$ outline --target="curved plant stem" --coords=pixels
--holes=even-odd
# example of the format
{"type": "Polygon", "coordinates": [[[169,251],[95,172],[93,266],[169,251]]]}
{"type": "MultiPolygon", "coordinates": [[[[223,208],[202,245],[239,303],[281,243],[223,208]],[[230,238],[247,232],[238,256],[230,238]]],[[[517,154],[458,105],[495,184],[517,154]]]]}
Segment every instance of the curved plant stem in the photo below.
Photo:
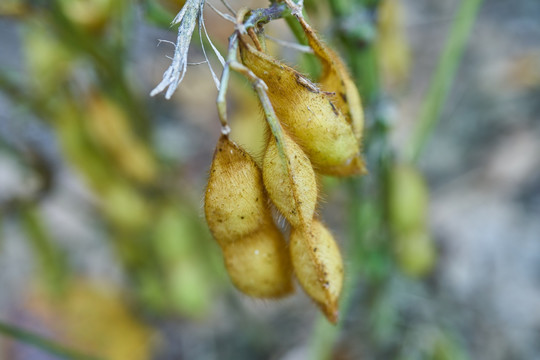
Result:
{"type": "MultiPolygon", "coordinates": [[[[344,284],[339,308],[341,320],[337,325],[332,326],[320,315],[316,321],[309,345],[310,353],[310,359],[325,360],[331,358],[333,349],[341,333],[350,309],[353,304],[354,294],[361,276],[363,259],[365,251],[363,242],[370,226],[374,228],[375,224],[362,224],[358,222],[360,210],[363,203],[362,196],[362,179],[349,179],[348,184],[350,199],[348,206],[349,228],[349,247],[345,253],[345,263],[348,264],[347,269],[348,276],[344,284]]],[[[364,106],[369,107],[374,103],[374,99],[378,96],[379,88],[379,81],[377,64],[372,44],[356,37],[355,33],[344,28],[337,32],[346,54],[349,65],[364,99],[364,106]]],[[[329,0],[334,18],[339,19],[353,12],[354,1],[337,1],[329,0]]]]}
{"type": "Polygon", "coordinates": [[[14,338],[16,340],[41,349],[48,353],[56,355],[62,359],[81,360],[98,360],[98,358],[80,353],[71,349],[66,348],[63,346],[45,338],[14,326],[0,321],[0,334],[14,338]]]}
{"type": "MultiPolygon", "coordinates": [[[[315,55],[310,53],[303,53],[301,57],[303,67],[313,80],[319,78],[321,71],[321,66],[315,55]]],[[[303,45],[307,45],[308,43],[302,27],[296,18],[291,14],[286,14],[284,18],[293,34],[299,43],[303,45]]]]}
{"type": "Polygon", "coordinates": [[[462,0],[451,28],[450,34],[444,49],[441,55],[436,69],[431,81],[430,87],[421,109],[420,117],[413,135],[408,154],[411,161],[416,162],[425,146],[436,125],[440,118],[440,113],[450,90],[470,33],[478,12],[483,0],[462,0]]]}

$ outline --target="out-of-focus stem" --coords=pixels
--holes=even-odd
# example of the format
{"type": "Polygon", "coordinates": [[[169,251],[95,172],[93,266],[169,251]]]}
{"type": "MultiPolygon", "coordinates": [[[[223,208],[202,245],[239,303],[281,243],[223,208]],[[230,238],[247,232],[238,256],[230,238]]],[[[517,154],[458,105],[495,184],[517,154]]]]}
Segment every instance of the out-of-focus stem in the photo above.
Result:
{"type": "Polygon", "coordinates": [[[350,60],[350,65],[352,73],[354,76],[360,93],[365,104],[368,105],[376,101],[380,91],[380,83],[377,59],[374,47],[370,44],[360,46],[358,43],[349,39],[346,41],[347,45],[348,56],[350,60]],[[358,51],[358,48],[363,48],[363,50],[358,51]]]}
{"type": "Polygon", "coordinates": [[[49,340],[37,335],[0,321],[0,334],[7,336],[24,343],[41,349],[51,354],[53,354],[63,359],[80,360],[98,360],[98,358],[82,354],[49,340]]]}
{"type": "MultiPolygon", "coordinates": [[[[310,344],[311,358],[321,360],[326,360],[330,358],[336,341],[343,326],[343,322],[352,304],[354,292],[360,277],[363,267],[362,263],[368,251],[365,247],[364,240],[370,228],[380,225],[359,223],[361,208],[368,199],[362,199],[362,190],[364,183],[362,179],[351,179],[348,183],[349,196],[350,200],[348,206],[349,219],[348,223],[350,240],[347,259],[348,266],[347,270],[348,276],[344,285],[340,305],[340,311],[343,320],[334,327],[327,325],[321,315],[317,320],[310,344]]],[[[370,39],[363,37],[363,33],[355,28],[348,28],[344,19],[354,13],[358,7],[366,6],[365,2],[344,0],[328,0],[333,16],[338,25],[338,35],[343,45],[347,58],[347,62],[351,70],[362,97],[365,108],[373,108],[379,95],[380,89],[377,60],[374,46],[370,39]]],[[[373,279],[370,291],[375,293],[379,283],[378,279],[373,279]]],[[[381,174],[375,168],[371,176],[380,176],[381,174]]],[[[375,26],[372,24],[358,24],[351,22],[356,26],[375,26]]],[[[365,17],[366,22],[370,19],[365,17]]]]}
{"type": "MultiPolygon", "coordinates": [[[[320,75],[321,67],[315,55],[307,53],[303,53],[302,56],[303,67],[312,78],[315,79],[320,75]]],[[[294,16],[288,13],[284,18],[292,32],[295,37],[299,43],[303,45],[307,45],[307,40],[304,33],[302,27],[294,16]]]]}
{"type": "Polygon", "coordinates": [[[413,137],[408,150],[408,156],[410,160],[416,162],[425,146],[436,125],[440,118],[441,111],[452,85],[454,77],[466,46],[467,40],[483,0],[462,0],[450,30],[450,34],[444,49],[441,55],[427,94],[422,105],[419,120],[413,134],[413,137]]]}
{"type": "Polygon", "coordinates": [[[140,136],[149,136],[150,132],[149,123],[149,117],[146,109],[132,91],[129,85],[123,63],[118,55],[122,56],[118,47],[103,43],[97,43],[86,34],[71,23],[60,9],[56,2],[52,2],[48,14],[51,18],[50,24],[66,46],[74,51],[85,55],[92,59],[95,65],[100,80],[105,88],[124,104],[124,108],[128,111],[137,129],[140,136]]]}
{"type": "Polygon", "coordinates": [[[342,16],[346,14],[350,10],[351,6],[351,1],[349,0],[331,0],[333,1],[329,1],[329,6],[330,5],[333,16],[336,17],[342,16]]]}

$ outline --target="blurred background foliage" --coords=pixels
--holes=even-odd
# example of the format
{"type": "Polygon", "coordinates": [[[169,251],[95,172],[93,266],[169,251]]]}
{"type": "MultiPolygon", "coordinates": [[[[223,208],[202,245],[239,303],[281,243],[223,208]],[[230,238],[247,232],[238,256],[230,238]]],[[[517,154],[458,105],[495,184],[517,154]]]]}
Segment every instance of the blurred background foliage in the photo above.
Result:
{"type": "MultiPolygon", "coordinates": [[[[439,1],[355,0],[304,1],[310,22],[344,56],[362,94],[366,116],[364,150],[370,174],[360,179],[323,178],[327,202],[321,211],[340,243],[348,269],[339,325],[331,327],[303,294],[275,302],[248,299],[235,291],[224,270],[220,252],[207,230],[201,208],[206,175],[220,129],[215,108],[216,90],[205,66],[190,66],[187,77],[171,101],[147,95],[161,78],[173,46],[157,39],[175,40],[175,30],[168,26],[184,2],[168,0],[1,0],[0,13],[0,335],[0,359],[345,359],[540,359],[538,295],[538,268],[529,266],[540,259],[537,221],[540,210],[538,118],[540,86],[540,7],[538,1],[456,0],[439,1]],[[513,310],[519,305],[530,317],[513,310]]],[[[232,77],[229,96],[234,139],[259,156],[263,138],[259,106],[248,84],[239,77],[232,77]]],[[[316,78],[319,68],[314,57],[269,42],[269,50],[316,78]]],[[[210,36],[222,51],[234,27],[207,8],[205,12],[210,36]]],[[[291,41],[305,42],[293,17],[269,23],[267,34],[291,41]]],[[[233,8],[269,6],[262,0],[231,1],[233,8]]],[[[203,58],[198,39],[194,39],[189,57],[195,62],[203,58]]]]}

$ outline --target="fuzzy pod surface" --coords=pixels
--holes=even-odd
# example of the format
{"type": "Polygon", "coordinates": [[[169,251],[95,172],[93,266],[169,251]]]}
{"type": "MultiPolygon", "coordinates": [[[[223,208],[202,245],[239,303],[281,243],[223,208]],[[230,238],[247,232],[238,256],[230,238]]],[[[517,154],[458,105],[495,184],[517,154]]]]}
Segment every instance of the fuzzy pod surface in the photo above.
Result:
{"type": "Polygon", "coordinates": [[[264,184],[270,198],[276,207],[291,224],[292,226],[303,228],[310,225],[315,211],[318,195],[317,182],[314,170],[309,159],[299,146],[285,133],[283,133],[283,143],[278,148],[278,141],[273,137],[270,138],[263,160],[263,178],[264,184]]]}
{"type": "Polygon", "coordinates": [[[293,229],[290,239],[290,250],[293,267],[297,278],[305,291],[319,306],[329,321],[336,324],[338,317],[338,302],[343,283],[343,265],[341,255],[338,247],[333,237],[326,227],[315,219],[308,232],[300,229],[293,229]]]}
{"type": "MultiPolygon", "coordinates": [[[[333,96],[321,90],[307,78],[292,68],[261,52],[243,41],[240,41],[240,51],[243,63],[268,85],[268,93],[277,116],[285,128],[299,143],[309,157],[318,172],[326,174],[335,174],[335,168],[349,165],[358,154],[359,150],[358,142],[352,129],[346,117],[336,105],[333,100],[333,96]]],[[[358,169],[355,173],[361,173],[363,169],[358,169]]]]}
{"type": "Polygon", "coordinates": [[[361,98],[357,88],[345,64],[336,52],[331,49],[320,39],[312,28],[303,20],[301,24],[304,30],[308,43],[313,50],[316,57],[318,57],[322,64],[322,74],[319,80],[321,87],[324,91],[335,93],[335,102],[338,108],[343,112],[352,128],[357,140],[360,142],[362,138],[364,123],[364,116],[362,106],[361,98]]]}
{"type": "Polygon", "coordinates": [[[292,282],[292,270],[287,245],[282,235],[273,222],[266,222],[259,230],[252,234],[244,237],[235,242],[227,244],[223,247],[223,251],[226,268],[233,283],[240,291],[247,295],[259,298],[278,298],[290,294],[294,290],[292,282]]]}
{"type": "Polygon", "coordinates": [[[259,229],[264,219],[270,214],[267,204],[267,200],[264,190],[261,171],[249,154],[225,136],[221,136],[217,144],[212,163],[204,203],[205,214],[208,225],[214,237],[222,246],[254,232],[259,229]]]}

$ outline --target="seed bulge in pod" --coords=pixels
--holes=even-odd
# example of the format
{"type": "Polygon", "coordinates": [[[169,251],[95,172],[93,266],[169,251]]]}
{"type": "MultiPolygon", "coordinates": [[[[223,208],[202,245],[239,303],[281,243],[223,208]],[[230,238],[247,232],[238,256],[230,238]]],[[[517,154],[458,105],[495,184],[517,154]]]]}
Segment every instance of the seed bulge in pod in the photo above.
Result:
{"type": "Polygon", "coordinates": [[[270,198],[277,208],[294,227],[305,227],[310,225],[313,217],[317,201],[317,185],[315,173],[309,159],[299,146],[285,133],[283,133],[283,142],[278,149],[278,143],[274,137],[270,138],[263,160],[263,176],[264,184],[270,198]]]}
{"type": "Polygon", "coordinates": [[[226,244],[223,249],[226,268],[234,285],[242,292],[247,295],[260,298],[276,298],[284,296],[293,291],[292,272],[287,246],[282,235],[273,222],[265,222],[259,230],[236,241],[226,244]]]}
{"type": "Polygon", "coordinates": [[[433,268],[435,264],[437,256],[435,246],[431,237],[426,229],[417,229],[407,233],[398,235],[393,244],[397,262],[401,270],[406,274],[414,278],[420,278],[429,274],[433,268]]]}
{"type": "Polygon", "coordinates": [[[377,53],[377,57],[383,78],[388,86],[399,87],[405,83],[410,72],[411,56],[409,45],[406,38],[403,21],[403,4],[398,0],[381,0],[378,10],[377,23],[377,41],[375,45],[377,53]]]}
{"type": "Polygon", "coordinates": [[[264,218],[269,213],[260,170],[250,155],[226,137],[222,136],[218,141],[214,155],[205,196],[205,214],[208,225],[216,240],[222,245],[254,232],[259,228],[264,218]]]}
{"type": "Polygon", "coordinates": [[[357,140],[360,142],[362,140],[364,121],[364,117],[361,100],[358,90],[347,69],[345,65],[335,52],[327,50],[333,56],[335,69],[329,70],[324,77],[320,79],[322,90],[335,93],[335,101],[338,108],[345,114],[357,140]]]}
{"type": "Polygon", "coordinates": [[[331,49],[322,41],[319,38],[313,29],[302,19],[301,24],[310,46],[313,50],[315,55],[321,60],[322,66],[322,74],[319,80],[322,90],[335,93],[335,102],[338,107],[346,117],[351,126],[358,141],[362,138],[364,118],[360,95],[357,88],[348,71],[346,66],[343,61],[336,52],[331,49]]]}
{"type": "Polygon", "coordinates": [[[290,239],[290,248],[291,258],[294,270],[297,277],[304,290],[319,306],[331,323],[336,323],[338,318],[338,302],[342,287],[343,281],[343,266],[341,256],[338,247],[329,231],[318,221],[314,220],[312,225],[308,232],[300,229],[293,229],[290,239]]]}
{"type": "Polygon", "coordinates": [[[338,166],[330,166],[326,168],[324,173],[328,175],[344,177],[354,175],[363,175],[367,173],[367,171],[363,157],[358,152],[358,154],[344,163],[338,166]]]}
{"type": "MultiPolygon", "coordinates": [[[[300,144],[310,159],[317,171],[326,174],[334,174],[333,169],[349,164],[357,155],[359,151],[359,145],[351,127],[345,116],[334,103],[331,95],[322,91],[308,79],[292,68],[257,50],[253,46],[241,41],[240,46],[243,63],[267,84],[269,96],[277,116],[286,129],[300,144]]],[[[362,171],[358,168],[357,173],[362,171]]]]}
{"type": "Polygon", "coordinates": [[[88,120],[86,124],[88,128],[89,135],[93,137],[94,141],[106,151],[108,156],[114,164],[116,166],[129,177],[141,183],[151,183],[157,176],[157,166],[148,148],[138,137],[133,130],[128,117],[124,110],[113,101],[98,94],[94,94],[88,98],[87,107],[88,120]]]}
{"type": "Polygon", "coordinates": [[[428,193],[427,187],[423,178],[419,171],[410,165],[401,164],[396,166],[390,171],[390,176],[388,192],[389,210],[389,216],[393,231],[397,234],[403,233],[418,229],[425,228],[427,221],[428,193]]]}

